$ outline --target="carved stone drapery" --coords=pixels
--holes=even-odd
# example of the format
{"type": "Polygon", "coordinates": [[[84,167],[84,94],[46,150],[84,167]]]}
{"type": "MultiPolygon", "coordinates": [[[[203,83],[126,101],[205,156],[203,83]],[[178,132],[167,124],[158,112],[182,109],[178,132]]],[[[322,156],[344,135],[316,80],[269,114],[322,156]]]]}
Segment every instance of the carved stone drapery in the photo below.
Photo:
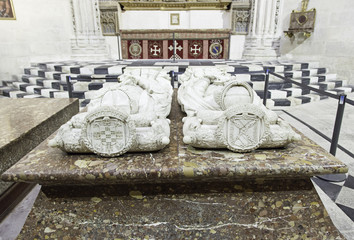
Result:
{"type": "Polygon", "coordinates": [[[249,28],[250,28],[249,33],[246,39],[245,48],[244,52],[243,57],[247,59],[262,59],[266,60],[273,59],[277,58],[279,56],[280,38],[281,33],[279,29],[279,20],[281,12],[280,11],[283,0],[252,0],[251,17],[249,28]]]}
{"type": "Polygon", "coordinates": [[[71,4],[73,21],[73,28],[74,36],[71,40],[72,56],[73,58],[84,59],[88,59],[92,60],[97,59],[108,58],[107,52],[107,48],[105,40],[102,35],[101,31],[100,22],[100,16],[99,11],[98,0],[71,0],[71,4]]]}

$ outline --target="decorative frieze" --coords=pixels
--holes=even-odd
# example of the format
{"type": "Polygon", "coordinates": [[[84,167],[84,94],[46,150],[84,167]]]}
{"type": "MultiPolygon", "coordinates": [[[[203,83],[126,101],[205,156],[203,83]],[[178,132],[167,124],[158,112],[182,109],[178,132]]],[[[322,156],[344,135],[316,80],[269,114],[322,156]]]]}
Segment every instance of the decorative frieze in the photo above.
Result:
{"type": "Polygon", "coordinates": [[[125,0],[123,1],[119,1],[120,5],[121,5],[123,10],[225,10],[229,9],[230,5],[232,1],[230,0],[200,0],[196,1],[186,0],[172,0],[174,1],[166,0],[157,0],[153,1],[147,0],[125,0]]]}
{"type": "Polygon", "coordinates": [[[211,31],[213,30],[179,30],[175,31],[169,30],[147,30],[141,31],[137,30],[129,31],[121,31],[122,41],[122,48],[123,58],[134,59],[174,59],[174,43],[176,52],[175,59],[224,59],[228,58],[229,30],[211,31]],[[175,44],[173,41],[175,38],[175,44]]]}

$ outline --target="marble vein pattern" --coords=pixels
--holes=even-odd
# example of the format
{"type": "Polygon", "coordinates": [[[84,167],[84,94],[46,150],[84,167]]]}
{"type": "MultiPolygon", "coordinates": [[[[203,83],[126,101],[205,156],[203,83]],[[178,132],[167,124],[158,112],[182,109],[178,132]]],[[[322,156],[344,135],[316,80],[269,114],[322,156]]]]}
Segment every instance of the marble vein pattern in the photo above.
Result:
{"type": "Polygon", "coordinates": [[[95,187],[89,186],[81,188],[59,188],[45,187],[39,196],[19,238],[58,239],[91,239],[95,238],[147,239],[345,239],[334,226],[309,180],[284,180],[281,184],[277,181],[258,183],[253,181],[213,183],[185,184],[166,184],[116,185],[95,187]]]}
{"type": "Polygon", "coordinates": [[[236,80],[236,76],[232,76],[227,72],[227,68],[218,66],[220,67],[189,67],[184,74],[180,76],[179,81],[181,85],[178,91],[178,100],[182,109],[188,115],[183,120],[184,124],[183,129],[183,142],[193,147],[206,148],[227,148],[235,152],[249,152],[260,147],[263,148],[275,148],[284,146],[292,142],[300,139],[299,135],[293,131],[289,124],[288,124],[278,117],[276,113],[268,109],[262,104],[261,100],[256,93],[247,82],[236,80]]]}
{"type": "Polygon", "coordinates": [[[87,107],[87,112],[80,113],[75,116],[67,123],[62,126],[55,138],[50,141],[49,145],[53,147],[57,147],[67,152],[76,153],[88,153],[92,152],[101,156],[110,157],[118,156],[128,152],[155,151],[163,148],[170,143],[170,120],[166,117],[170,114],[173,90],[166,70],[150,68],[130,68],[125,70],[124,74],[119,77],[119,83],[106,86],[96,92],[87,107]]]}

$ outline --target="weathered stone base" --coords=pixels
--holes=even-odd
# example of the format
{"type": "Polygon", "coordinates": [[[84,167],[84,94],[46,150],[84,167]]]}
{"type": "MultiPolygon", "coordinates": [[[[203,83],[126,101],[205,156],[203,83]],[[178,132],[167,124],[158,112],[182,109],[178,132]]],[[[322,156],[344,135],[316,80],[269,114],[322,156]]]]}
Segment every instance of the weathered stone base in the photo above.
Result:
{"type": "Polygon", "coordinates": [[[101,239],[105,238],[140,239],[146,238],[153,239],[299,239],[343,239],[341,235],[332,223],[317,194],[309,180],[284,180],[280,181],[253,182],[225,182],[221,183],[136,185],[115,185],[100,187],[61,187],[57,188],[47,187],[43,188],[49,198],[41,192],[19,238],[60,239],[68,236],[72,239],[91,238],[101,239]]]}

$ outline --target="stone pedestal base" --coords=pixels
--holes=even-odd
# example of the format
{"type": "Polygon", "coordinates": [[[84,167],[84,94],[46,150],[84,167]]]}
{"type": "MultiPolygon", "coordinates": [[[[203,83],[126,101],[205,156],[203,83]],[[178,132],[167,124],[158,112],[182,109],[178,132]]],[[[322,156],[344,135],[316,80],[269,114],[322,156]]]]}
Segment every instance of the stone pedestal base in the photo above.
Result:
{"type": "Polygon", "coordinates": [[[248,181],[238,182],[183,184],[159,184],[127,185],[64,187],[45,187],[41,189],[47,194],[40,193],[20,235],[19,238],[60,239],[70,236],[76,239],[83,238],[102,239],[106,238],[133,239],[236,239],[286,239],[342,239],[342,236],[332,223],[310,180],[283,180],[279,181],[248,181]]]}
{"type": "Polygon", "coordinates": [[[83,37],[79,37],[71,39],[72,56],[70,56],[74,59],[87,60],[93,61],[91,60],[100,60],[107,59],[109,58],[107,46],[104,38],[103,37],[93,36],[81,36],[83,37]]]}
{"type": "Polygon", "coordinates": [[[277,59],[280,55],[279,51],[280,43],[280,38],[266,37],[248,37],[246,40],[244,54],[243,53],[243,58],[250,60],[273,60],[277,59]]]}

